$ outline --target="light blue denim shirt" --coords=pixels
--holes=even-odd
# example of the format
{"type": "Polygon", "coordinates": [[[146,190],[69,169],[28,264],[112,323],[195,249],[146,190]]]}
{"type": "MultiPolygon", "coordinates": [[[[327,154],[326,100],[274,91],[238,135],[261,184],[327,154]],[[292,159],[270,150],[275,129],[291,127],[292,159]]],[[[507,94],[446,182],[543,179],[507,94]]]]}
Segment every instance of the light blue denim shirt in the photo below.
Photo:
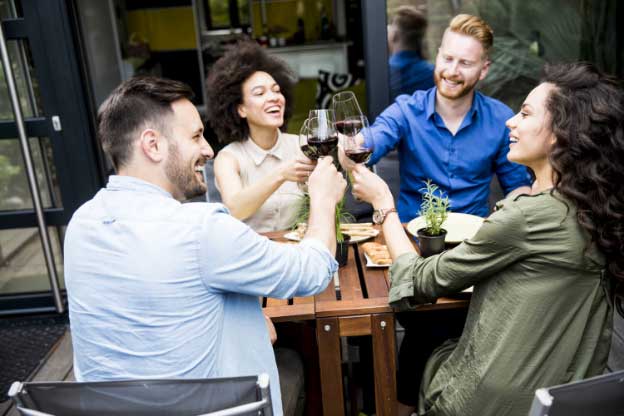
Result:
{"type": "Polygon", "coordinates": [[[305,239],[297,245],[275,243],[260,235],[229,215],[222,204],[192,203],[182,204],[158,186],[127,176],[112,176],[107,186],[75,212],[68,226],[65,241],[65,280],[68,294],[76,380],[87,381],[151,378],[193,378],[255,375],[264,372],[269,373],[275,414],[282,415],[280,390],[276,363],[258,296],[285,298],[314,295],[324,290],[337,268],[337,263],[324,245],[317,240],[305,239]]]}

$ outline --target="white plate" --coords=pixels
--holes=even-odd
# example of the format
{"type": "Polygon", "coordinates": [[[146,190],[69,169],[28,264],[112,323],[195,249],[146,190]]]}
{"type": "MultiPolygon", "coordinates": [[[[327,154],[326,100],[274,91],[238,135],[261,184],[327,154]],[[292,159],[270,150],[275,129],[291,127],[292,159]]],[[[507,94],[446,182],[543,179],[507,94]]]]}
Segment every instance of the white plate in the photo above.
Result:
{"type": "Polygon", "coordinates": [[[366,259],[366,267],[373,268],[387,268],[391,266],[391,264],[378,264],[372,261],[372,260],[365,252],[364,255],[366,259]]]}
{"type": "MultiPolygon", "coordinates": [[[[450,212],[445,222],[441,225],[447,232],[445,241],[451,243],[459,243],[474,236],[481,226],[484,220],[483,218],[474,215],[461,213],[454,213],[450,212]]],[[[417,230],[425,227],[425,221],[424,217],[420,216],[408,222],[407,228],[410,233],[411,234],[417,237],[417,230]]]]}
{"type": "MultiPolygon", "coordinates": [[[[378,235],[379,234],[379,230],[372,230],[374,231],[374,235],[366,236],[361,236],[351,237],[349,243],[358,243],[364,241],[365,241],[378,235]]],[[[284,237],[285,238],[292,241],[300,241],[301,239],[296,231],[292,231],[285,234],[284,237]]]]}

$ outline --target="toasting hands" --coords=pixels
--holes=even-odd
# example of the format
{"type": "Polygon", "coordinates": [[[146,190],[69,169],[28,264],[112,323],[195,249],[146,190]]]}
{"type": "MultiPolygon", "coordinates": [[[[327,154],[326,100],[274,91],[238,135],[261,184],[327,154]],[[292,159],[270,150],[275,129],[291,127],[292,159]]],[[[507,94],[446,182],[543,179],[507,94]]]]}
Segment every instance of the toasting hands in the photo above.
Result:
{"type": "Polygon", "coordinates": [[[394,201],[390,189],[383,179],[382,179],[363,165],[356,165],[351,169],[352,185],[352,191],[354,196],[362,200],[371,204],[376,209],[394,207],[394,201]]]}
{"type": "Polygon", "coordinates": [[[308,185],[309,194],[312,201],[327,201],[332,202],[334,206],[342,199],[347,185],[346,181],[333,164],[331,156],[327,156],[318,160],[316,167],[309,178],[308,185]]]}
{"type": "Polygon", "coordinates": [[[295,160],[291,161],[285,163],[281,170],[281,175],[285,181],[299,182],[302,183],[306,181],[311,174],[317,164],[306,158],[300,158],[295,160]]]}

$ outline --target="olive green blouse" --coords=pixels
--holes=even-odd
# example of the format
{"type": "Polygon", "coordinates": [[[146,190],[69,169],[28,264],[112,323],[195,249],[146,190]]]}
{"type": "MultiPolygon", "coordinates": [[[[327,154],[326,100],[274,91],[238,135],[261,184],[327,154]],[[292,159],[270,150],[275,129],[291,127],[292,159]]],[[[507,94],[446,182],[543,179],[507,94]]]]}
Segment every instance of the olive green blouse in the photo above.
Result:
{"type": "Polygon", "coordinates": [[[390,269],[391,280],[390,303],[396,306],[404,304],[407,297],[412,304],[434,302],[437,297],[453,294],[474,285],[466,324],[461,338],[436,350],[429,359],[421,387],[419,409],[419,415],[527,415],[536,388],[560,384],[601,374],[606,365],[612,330],[612,311],[606,281],[602,280],[605,258],[593,247],[586,248],[588,236],[577,223],[574,205],[546,191],[533,196],[525,195],[500,201],[496,211],[488,218],[475,236],[451,250],[425,259],[412,252],[400,256],[390,269]]]}

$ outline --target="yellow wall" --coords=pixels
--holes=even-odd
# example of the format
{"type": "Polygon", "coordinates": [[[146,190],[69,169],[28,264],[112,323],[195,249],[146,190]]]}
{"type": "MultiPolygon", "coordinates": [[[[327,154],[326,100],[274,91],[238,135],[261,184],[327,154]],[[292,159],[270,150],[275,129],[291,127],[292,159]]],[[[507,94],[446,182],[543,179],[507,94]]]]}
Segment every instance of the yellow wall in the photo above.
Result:
{"type": "MultiPolygon", "coordinates": [[[[303,5],[304,12],[302,16],[304,23],[306,42],[317,41],[320,36],[320,13],[318,4],[322,4],[331,23],[335,24],[333,16],[333,4],[332,0],[290,0],[292,1],[266,2],[267,28],[270,32],[272,28],[279,27],[286,29],[286,33],[277,36],[291,37],[297,30],[297,9],[303,5]]],[[[252,6],[252,17],[254,25],[253,37],[258,37],[262,35],[262,31],[261,6],[260,2],[253,1],[252,6]]]]}
{"type": "Polygon", "coordinates": [[[196,40],[192,8],[190,7],[175,7],[156,9],[131,10],[127,14],[128,33],[131,35],[135,32],[137,38],[148,42],[151,50],[156,51],[166,51],[196,48],[196,40]]]}

